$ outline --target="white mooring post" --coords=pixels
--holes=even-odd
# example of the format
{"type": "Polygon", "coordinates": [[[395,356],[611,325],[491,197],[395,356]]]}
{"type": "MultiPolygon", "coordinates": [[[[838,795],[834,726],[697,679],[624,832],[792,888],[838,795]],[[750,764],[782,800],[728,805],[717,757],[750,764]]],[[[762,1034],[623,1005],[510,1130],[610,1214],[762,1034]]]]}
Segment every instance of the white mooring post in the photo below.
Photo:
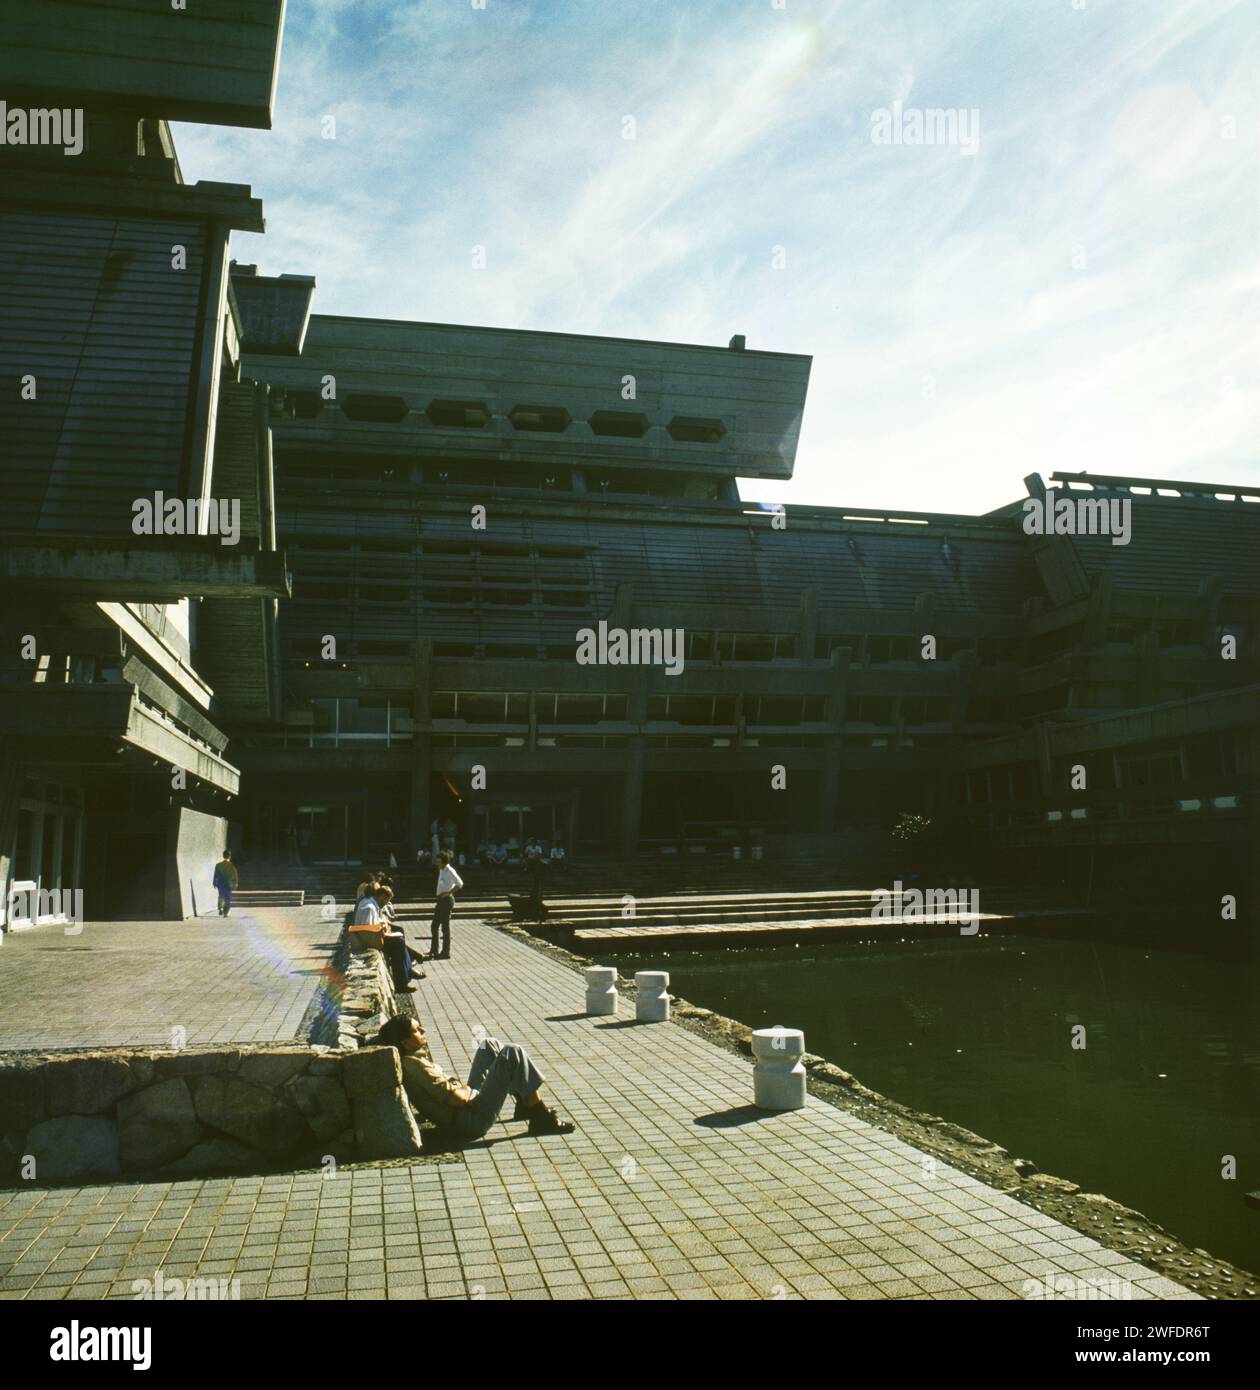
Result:
{"type": "Polygon", "coordinates": [[[618,995],[616,987],[617,971],[614,967],[602,966],[590,966],[584,971],[586,986],[585,995],[587,1016],[615,1015],[617,1011],[618,995]]]}
{"type": "Polygon", "coordinates": [[[670,978],[669,973],[664,971],[638,971],[634,977],[637,989],[636,1010],[636,1020],[651,1022],[668,1021],[670,1014],[670,1003],[668,989],[670,978]]]}
{"type": "Polygon", "coordinates": [[[803,1030],[776,1027],[753,1030],[752,1045],[754,1057],[754,1102],[757,1107],[773,1110],[792,1110],[804,1107],[806,1095],[806,1071],[802,1060],[805,1050],[803,1030]]]}

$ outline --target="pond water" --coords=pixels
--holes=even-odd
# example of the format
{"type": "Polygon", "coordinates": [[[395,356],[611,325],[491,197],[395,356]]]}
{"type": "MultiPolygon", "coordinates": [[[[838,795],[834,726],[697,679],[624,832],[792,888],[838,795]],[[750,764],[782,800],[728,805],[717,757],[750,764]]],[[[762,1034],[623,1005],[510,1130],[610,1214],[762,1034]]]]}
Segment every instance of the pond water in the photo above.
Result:
{"type": "Polygon", "coordinates": [[[988,936],[955,941],[733,949],[600,957],[628,975],[641,968],[668,968],[674,993],[755,1027],[779,1024],[804,1028],[807,1047],[892,1099],[967,1127],[1053,1174],[1143,1211],[1184,1242],[1260,1272],[1260,1211],[1244,1205],[1244,1193],[1260,1189],[1260,969],[1254,960],[1225,962],[1149,947],[1013,936],[988,936]],[[1237,1179],[1221,1177],[1227,1154],[1237,1158],[1237,1179]],[[1072,1047],[1074,1025],[1084,1025],[1084,1049],[1072,1047]]]}

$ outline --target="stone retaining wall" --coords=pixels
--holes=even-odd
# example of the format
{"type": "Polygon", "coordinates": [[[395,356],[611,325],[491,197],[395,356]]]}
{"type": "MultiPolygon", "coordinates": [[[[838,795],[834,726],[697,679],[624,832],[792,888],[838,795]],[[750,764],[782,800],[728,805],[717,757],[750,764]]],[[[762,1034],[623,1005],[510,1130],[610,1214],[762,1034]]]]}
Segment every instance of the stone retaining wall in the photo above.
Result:
{"type": "Polygon", "coordinates": [[[341,1162],[420,1155],[421,1137],[402,1088],[399,1056],[393,1048],[367,1047],[349,1050],[297,1045],[186,1050],[121,1049],[102,1052],[8,1056],[0,1060],[0,1182],[11,1185],[136,1175],[164,1177],[316,1166],[331,1157],[341,1162]]]}
{"type": "Polygon", "coordinates": [[[331,1157],[339,1162],[409,1157],[422,1153],[420,1132],[402,1087],[398,1052],[369,1044],[388,1016],[411,1010],[395,989],[382,952],[351,953],[345,930],[302,1030],[311,1043],[186,1050],[139,1049],[0,1056],[0,1184],[57,1182],[128,1175],[165,1177],[317,1166],[331,1157]]]}

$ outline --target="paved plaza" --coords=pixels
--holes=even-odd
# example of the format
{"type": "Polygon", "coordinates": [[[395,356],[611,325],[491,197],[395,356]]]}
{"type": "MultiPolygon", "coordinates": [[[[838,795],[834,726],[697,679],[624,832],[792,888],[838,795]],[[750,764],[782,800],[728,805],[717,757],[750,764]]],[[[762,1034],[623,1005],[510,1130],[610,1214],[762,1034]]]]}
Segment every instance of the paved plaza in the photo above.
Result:
{"type": "Polygon", "coordinates": [[[173,1036],[190,1048],[229,1042],[263,1043],[297,1038],[339,934],[341,920],[321,921],[319,909],[235,910],[226,920],[213,913],[186,921],[86,923],[74,936],[54,924],[8,934],[0,951],[0,1050],[173,1045],[173,1036]]]}
{"type": "MultiPolygon", "coordinates": [[[[432,963],[414,999],[439,1060],[462,1073],[483,1033],[525,1044],[549,1080],[549,1091],[580,1126],[575,1135],[527,1138],[524,1123],[501,1124],[482,1142],[454,1156],[296,1174],[0,1192],[0,1296],[7,1298],[132,1297],[137,1278],[240,1279],[240,1297],[421,1298],[1019,1299],[1051,1278],[1096,1281],[1097,1296],[1186,1299],[1198,1296],[1037,1211],[925,1156],[891,1135],[812,1097],[802,1111],[772,1115],[751,1109],[751,1063],[674,1024],[636,1025],[623,1000],[618,1019],[584,1018],[582,977],[521,941],[476,921],[455,920],[453,961],[432,963]]],[[[242,965],[210,922],[147,927],[164,938],[186,931],[191,951],[172,962],[184,981],[201,971],[200,989],[227,1013],[217,1033],[206,1009],[198,1042],[277,1036],[303,1013],[301,979],[329,935],[314,909],[258,912],[259,926],[235,941],[297,946],[290,972],[278,967],[269,983],[262,951],[242,965]],[[241,998],[219,984],[237,959],[241,998]]],[[[127,1004],[103,988],[107,1024],[89,1021],[82,1009],[49,990],[45,1005],[64,1035],[77,1019],[92,1041],[151,1041],[161,1002],[155,979],[131,1028],[120,1017],[127,1004]]],[[[31,933],[0,966],[0,984],[30,1046],[34,1023],[11,981],[27,973],[40,933],[31,933]]]]}

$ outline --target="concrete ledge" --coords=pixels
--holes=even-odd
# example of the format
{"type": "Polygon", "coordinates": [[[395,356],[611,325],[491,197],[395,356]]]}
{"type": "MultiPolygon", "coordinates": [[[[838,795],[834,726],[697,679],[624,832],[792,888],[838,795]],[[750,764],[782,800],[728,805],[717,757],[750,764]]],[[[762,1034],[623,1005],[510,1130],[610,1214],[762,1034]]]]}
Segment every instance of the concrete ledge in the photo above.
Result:
{"type": "Polygon", "coordinates": [[[312,1043],[332,1045],[342,1049],[356,1049],[378,1032],[386,1019],[398,1013],[411,1013],[405,997],[395,991],[387,961],[382,951],[351,952],[348,932],[344,926],[318,994],[307,1017],[304,1031],[312,1043]]]}

